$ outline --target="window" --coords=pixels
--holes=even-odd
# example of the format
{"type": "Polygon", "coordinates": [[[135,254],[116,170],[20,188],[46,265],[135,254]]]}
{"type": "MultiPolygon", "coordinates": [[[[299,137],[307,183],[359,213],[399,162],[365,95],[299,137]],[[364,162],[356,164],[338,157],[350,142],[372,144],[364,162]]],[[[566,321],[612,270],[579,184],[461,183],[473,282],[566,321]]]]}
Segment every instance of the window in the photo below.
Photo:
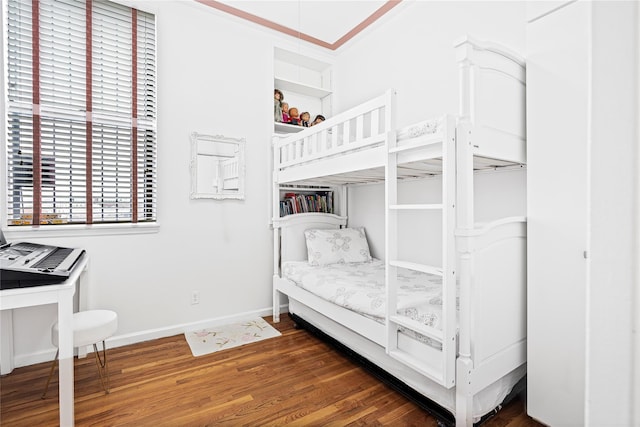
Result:
{"type": "Polygon", "coordinates": [[[7,150],[7,225],[125,223],[152,222],[156,221],[156,112],[155,19],[154,15],[111,2],[100,0],[8,0],[7,15],[7,150]]]}

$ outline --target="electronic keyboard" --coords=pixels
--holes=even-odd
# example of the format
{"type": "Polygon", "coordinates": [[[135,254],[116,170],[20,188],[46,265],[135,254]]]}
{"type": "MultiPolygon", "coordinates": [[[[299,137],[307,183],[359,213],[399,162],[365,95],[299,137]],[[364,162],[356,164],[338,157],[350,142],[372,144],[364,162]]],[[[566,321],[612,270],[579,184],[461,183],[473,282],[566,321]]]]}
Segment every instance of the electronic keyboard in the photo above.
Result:
{"type": "Polygon", "coordinates": [[[62,283],[67,280],[77,262],[86,252],[82,249],[68,248],[23,242],[8,244],[0,230],[0,289],[10,289],[62,283]]]}

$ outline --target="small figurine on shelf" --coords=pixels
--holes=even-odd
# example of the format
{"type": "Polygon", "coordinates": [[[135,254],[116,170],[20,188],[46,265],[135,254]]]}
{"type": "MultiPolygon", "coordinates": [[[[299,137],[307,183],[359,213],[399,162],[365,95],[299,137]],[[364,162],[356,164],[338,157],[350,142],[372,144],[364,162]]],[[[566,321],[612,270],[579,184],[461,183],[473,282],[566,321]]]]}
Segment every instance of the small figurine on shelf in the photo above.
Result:
{"type": "Polygon", "coordinates": [[[284,102],[282,104],[282,122],[284,123],[288,123],[290,118],[289,115],[289,107],[288,103],[284,102]]]}
{"type": "Polygon", "coordinates": [[[312,123],[309,125],[312,126],[318,124],[324,121],[325,121],[325,117],[322,115],[317,115],[314,119],[312,123]]]}
{"type": "Polygon", "coordinates": [[[309,112],[302,112],[300,115],[300,125],[304,127],[309,127],[310,117],[310,116],[309,112]]]}
{"type": "Polygon", "coordinates": [[[300,123],[299,113],[297,108],[296,107],[293,107],[289,108],[289,122],[287,123],[294,125],[299,125],[300,123]]]}
{"type": "Polygon", "coordinates": [[[282,122],[282,102],[284,98],[284,97],[283,93],[279,90],[278,89],[274,89],[274,120],[277,122],[282,122]]]}

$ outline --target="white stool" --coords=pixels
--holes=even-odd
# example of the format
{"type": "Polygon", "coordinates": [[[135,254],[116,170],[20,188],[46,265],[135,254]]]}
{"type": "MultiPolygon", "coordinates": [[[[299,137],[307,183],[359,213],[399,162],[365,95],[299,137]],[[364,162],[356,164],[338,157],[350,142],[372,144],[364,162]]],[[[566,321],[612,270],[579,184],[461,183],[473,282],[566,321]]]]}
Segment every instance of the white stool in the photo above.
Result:
{"type": "MultiPolygon", "coordinates": [[[[89,310],[76,313],[73,316],[73,343],[74,347],[79,347],[93,345],[96,362],[100,376],[102,386],[106,393],[109,394],[109,379],[106,352],[105,340],[114,334],[117,329],[117,314],[109,310],[89,310]],[[103,355],[101,359],[96,343],[102,341],[103,349],[103,355]],[[106,375],[106,386],[104,379],[106,375]]],[[[53,361],[42,398],[45,398],[59,355],[59,349],[53,361]]],[[[58,348],[58,324],[57,322],[52,326],[51,335],[52,343],[58,348]]]]}

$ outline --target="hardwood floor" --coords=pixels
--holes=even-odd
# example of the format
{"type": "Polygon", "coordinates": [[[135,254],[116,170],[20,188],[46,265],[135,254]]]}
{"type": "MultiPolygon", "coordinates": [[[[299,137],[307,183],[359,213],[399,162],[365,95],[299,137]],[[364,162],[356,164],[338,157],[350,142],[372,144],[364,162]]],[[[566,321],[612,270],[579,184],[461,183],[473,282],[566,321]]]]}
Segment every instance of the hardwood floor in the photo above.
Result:
{"type": "MultiPolygon", "coordinates": [[[[93,356],[75,361],[75,410],[77,426],[177,426],[240,425],[257,426],[290,424],[303,426],[312,425],[333,426],[354,425],[436,426],[436,421],[415,404],[386,386],[352,361],[304,330],[296,330],[288,316],[282,316],[282,321],[274,326],[282,333],[281,337],[194,358],[183,335],[175,336],[108,350],[111,385],[111,393],[106,396],[102,390],[93,356]]],[[[53,426],[58,424],[58,382],[55,374],[45,401],[40,398],[48,374],[49,362],[16,369],[0,379],[0,425],[5,426],[53,426]]],[[[516,399],[485,424],[489,426],[541,426],[526,415],[521,401],[516,399]]]]}

